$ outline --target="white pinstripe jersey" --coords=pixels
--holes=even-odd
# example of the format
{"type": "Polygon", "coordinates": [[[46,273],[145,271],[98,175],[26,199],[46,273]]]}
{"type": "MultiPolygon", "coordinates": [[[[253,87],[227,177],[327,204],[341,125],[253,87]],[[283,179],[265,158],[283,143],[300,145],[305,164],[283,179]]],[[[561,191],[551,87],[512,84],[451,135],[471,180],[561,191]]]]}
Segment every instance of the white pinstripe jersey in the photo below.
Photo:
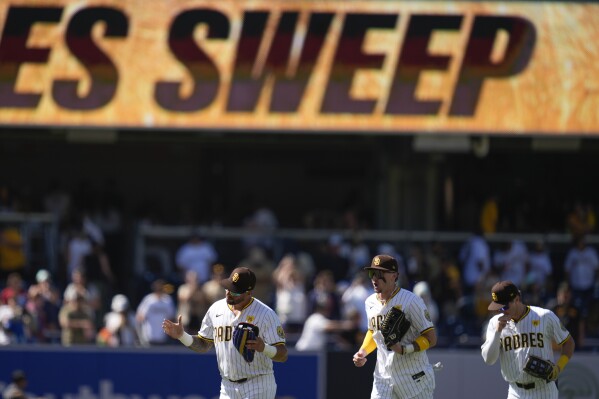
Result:
{"type": "MultiPolygon", "coordinates": [[[[534,355],[544,359],[554,361],[554,355],[552,347],[552,340],[562,345],[570,334],[552,311],[534,306],[527,306],[525,313],[517,322],[510,320],[500,334],[500,346],[499,357],[502,376],[508,382],[531,383],[539,380],[523,371],[528,355],[534,355]]],[[[487,329],[487,339],[491,339],[497,329],[498,319],[503,314],[498,314],[489,321],[487,329]]]]}
{"type": "Polygon", "coordinates": [[[416,338],[434,327],[423,300],[412,292],[398,287],[384,306],[378,298],[376,293],[368,297],[365,302],[369,325],[369,330],[373,330],[373,337],[377,346],[377,363],[374,374],[375,379],[391,379],[396,388],[400,390],[401,397],[413,397],[423,389],[422,376],[426,379],[431,379],[434,386],[434,373],[425,350],[404,355],[400,355],[387,349],[384,343],[384,339],[380,331],[381,324],[388,311],[395,306],[399,306],[411,322],[411,326],[400,342],[403,345],[411,344],[416,338]],[[419,377],[419,373],[424,373],[419,377]]]}
{"type": "Polygon", "coordinates": [[[274,311],[258,299],[252,298],[250,302],[240,313],[237,318],[224,297],[212,305],[204,317],[201,328],[198,333],[198,337],[214,344],[216,352],[219,370],[222,377],[233,381],[260,375],[273,374],[273,361],[261,352],[255,352],[254,360],[250,363],[246,362],[233,344],[232,338],[233,330],[240,322],[249,322],[259,327],[259,335],[267,344],[276,345],[285,343],[285,335],[280,320],[274,311]]]}

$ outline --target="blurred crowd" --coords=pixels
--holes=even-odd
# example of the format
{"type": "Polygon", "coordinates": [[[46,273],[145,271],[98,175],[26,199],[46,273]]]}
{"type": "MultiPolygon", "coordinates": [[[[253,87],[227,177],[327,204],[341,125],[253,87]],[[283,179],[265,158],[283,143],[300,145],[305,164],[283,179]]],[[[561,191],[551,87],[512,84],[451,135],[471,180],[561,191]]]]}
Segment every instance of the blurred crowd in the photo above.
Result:
{"type": "Polygon", "coordinates": [[[173,319],[181,313],[187,331],[197,331],[208,308],[213,302],[224,297],[224,291],[219,283],[233,266],[246,266],[255,271],[258,280],[254,293],[255,297],[273,307],[284,324],[289,342],[299,350],[347,350],[359,346],[368,327],[364,306],[365,299],[373,293],[371,282],[362,270],[374,254],[389,254],[398,259],[400,266],[400,284],[423,298],[439,332],[440,344],[448,346],[465,344],[470,339],[475,346],[489,315],[487,310],[491,285],[500,280],[511,280],[522,290],[526,303],[550,308],[559,316],[577,341],[577,347],[584,348],[587,336],[596,337],[598,332],[599,296],[597,277],[599,258],[594,247],[587,244],[584,235],[576,238],[562,264],[555,264],[542,241],[531,245],[515,240],[493,249],[482,234],[473,234],[461,247],[455,257],[439,242],[423,245],[413,245],[404,256],[390,243],[381,243],[373,248],[357,240],[348,242],[340,235],[333,235],[315,251],[291,251],[278,260],[273,259],[268,250],[257,243],[252,243],[237,264],[227,267],[219,262],[219,255],[208,239],[195,235],[181,245],[175,256],[177,268],[174,275],[152,274],[139,300],[117,289],[107,256],[96,243],[79,262],[73,263],[69,281],[63,287],[56,283],[48,269],[39,269],[30,282],[18,270],[6,272],[0,282],[0,344],[25,343],[44,343],[68,345],[91,344],[106,346],[150,346],[171,344],[160,328],[163,318],[173,319]],[[563,269],[563,280],[554,279],[556,268],[563,269]]]}
{"type": "MultiPolygon", "coordinates": [[[[0,345],[35,343],[70,345],[91,344],[111,347],[168,345],[174,343],[161,330],[163,318],[173,319],[180,313],[187,331],[197,331],[209,306],[225,294],[219,283],[236,266],[247,266],[255,272],[258,281],[253,296],[275,309],[286,329],[289,344],[299,350],[352,350],[359,346],[368,327],[364,305],[365,299],[373,293],[371,282],[362,270],[375,254],[387,254],[396,258],[400,266],[400,285],[423,298],[438,331],[439,346],[480,345],[485,322],[490,318],[487,309],[492,285],[500,280],[512,280],[522,291],[525,303],[551,308],[573,335],[579,348],[592,347],[589,342],[599,337],[599,258],[595,248],[586,241],[595,228],[595,215],[590,208],[577,204],[567,216],[566,223],[572,239],[563,255],[558,256],[541,240],[533,243],[516,240],[489,243],[488,236],[497,232],[498,206],[491,197],[482,208],[479,229],[460,245],[450,247],[444,242],[400,243],[363,241],[354,222],[350,233],[334,234],[310,246],[286,242],[284,254],[274,250],[278,223],[274,211],[260,207],[242,223],[249,233],[239,243],[239,257],[226,263],[210,238],[197,234],[179,242],[173,257],[174,270],[150,268],[142,275],[129,274],[119,251],[123,247],[122,223],[115,197],[108,195],[93,212],[71,212],[70,198],[54,186],[45,199],[45,211],[52,213],[60,222],[61,263],[55,271],[45,267],[32,267],[23,249],[25,244],[18,226],[3,226],[0,232],[0,345]]],[[[94,201],[85,196],[80,201],[94,201]]]]}

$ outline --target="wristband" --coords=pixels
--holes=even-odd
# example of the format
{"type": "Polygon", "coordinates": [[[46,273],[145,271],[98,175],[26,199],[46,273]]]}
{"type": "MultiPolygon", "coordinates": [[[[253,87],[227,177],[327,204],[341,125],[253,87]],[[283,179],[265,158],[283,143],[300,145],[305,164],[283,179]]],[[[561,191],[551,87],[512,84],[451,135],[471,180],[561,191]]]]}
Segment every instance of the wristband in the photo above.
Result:
{"type": "Polygon", "coordinates": [[[265,346],[263,352],[267,357],[271,358],[271,359],[275,357],[277,353],[277,351],[276,347],[268,344],[265,344],[265,346]]]}
{"type": "Polygon", "coordinates": [[[421,335],[422,336],[417,337],[414,342],[417,344],[418,344],[419,350],[419,351],[423,351],[427,350],[430,346],[430,342],[429,341],[426,337],[421,335]]]}
{"type": "Polygon", "coordinates": [[[414,345],[412,344],[407,345],[403,346],[403,354],[407,354],[412,353],[415,351],[414,345]]]}
{"type": "Polygon", "coordinates": [[[179,341],[185,345],[187,347],[189,347],[193,342],[193,337],[187,333],[185,332],[184,331],[180,338],[179,336],[179,341]]]}

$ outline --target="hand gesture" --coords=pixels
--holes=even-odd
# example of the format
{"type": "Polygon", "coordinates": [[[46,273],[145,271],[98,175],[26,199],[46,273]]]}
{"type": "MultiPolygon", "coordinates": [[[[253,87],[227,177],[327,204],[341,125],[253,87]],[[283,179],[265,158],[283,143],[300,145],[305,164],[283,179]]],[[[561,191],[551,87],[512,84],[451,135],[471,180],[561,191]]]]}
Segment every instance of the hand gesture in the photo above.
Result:
{"type": "Polygon", "coordinates": [[[507,324],[507,322],[512,318],[509,316],[504,315],[498,318],[497,331],[500,332],[504,329],[507,324]]]}
{"type": "Polygon", "coordinates": [[[169,320],[165,319],[162,324],[163,331],[172,338],[179,339],[183,335],[184,331],[182,321],[182,315],[178,316],[177,324],[169,320]]]}

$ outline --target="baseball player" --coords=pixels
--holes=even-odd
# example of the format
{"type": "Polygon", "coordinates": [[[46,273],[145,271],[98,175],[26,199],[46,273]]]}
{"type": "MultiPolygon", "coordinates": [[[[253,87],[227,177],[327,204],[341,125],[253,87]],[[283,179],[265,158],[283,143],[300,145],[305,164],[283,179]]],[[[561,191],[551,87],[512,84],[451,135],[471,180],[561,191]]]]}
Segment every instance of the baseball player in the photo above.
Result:
{"type": "Polygon", "coordinates": [[[256,276],[249,268],[241,267],[233,270],[229,278],[221,280],[221,284],[226,290],[226,296],[212,305],[204,317],[199,333],[193,336],[185,332],[179,314],[177,323],[165,319],[162,325],[164,332],[171,337],[180,340],[185,346],[197,352],[205,352],[214,346],[216,351],[218,365],[221,377],[220,399],[275,399],[276,387],[272,361],[285,362],[288,356],[285,340],[285,334],[278,316],[271,308],[252,296],[252,290],[255,286],[256,276]],[[233,330],[239,323],[249,323],[259,327],[259,336],[254,339],[248,339],[246,343],[247,348],[256,351],[253,360],[249,362],[243,357],[233,343],[233,330]]]}
{"type": "Polygon", "coordinates": [[[508,399],[516,398],[539,399],[558,399],[558,390],[555,381],[570,359],[574,351],[574,341],[567,330],[552,311],[538,307],[525,305],[522,301],[521,294],[517,287],[510,281],[500,281],[492,287],[492,302],[487,309],[494,311],[500,311],[488,323],[485,341],[481,348],[482,356],[486,364],[493,365],[499,358],[503,377],[509,384],[508,399]],[[561,355],[555,366],[552,375],[548,380],[534,377],[523,370],[529,356],[533,355],[545,360],[553,361],[553,346],[555,342],[561,349],[561,355]]]}
{"type": "Polygon", "coordinates": [[[398,263],[393,257],[386,255],[377,255],[372,260],[370,267],[366,267],[375,292],[366,299],[365,303],[369,324],[369,328],[361,348],[353,356],[354,366],[361,367],[367,362],[367,355],[377,349],[377,363],[375,368],[373,388],[371,394],[371,399],[411,398],[422,399],[433,398],[435,383],[434,371],[427,357],[426,350],[436,345],[437,338],[432,321],[423,300],[413,293],[398,286],[398,263]],[[380,328],[386,314],[393,306],[398,306],[404,312],[411,323],[410,328],[400,341],[387,349],[380,328]]]}

